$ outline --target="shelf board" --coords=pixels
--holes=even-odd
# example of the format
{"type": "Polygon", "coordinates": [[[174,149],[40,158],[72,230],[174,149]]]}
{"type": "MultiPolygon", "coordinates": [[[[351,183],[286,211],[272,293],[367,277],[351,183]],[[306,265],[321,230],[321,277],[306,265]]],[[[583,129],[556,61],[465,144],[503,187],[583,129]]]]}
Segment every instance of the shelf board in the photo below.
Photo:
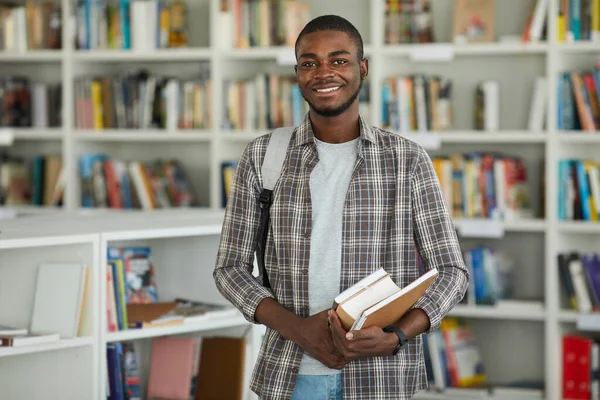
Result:
{"type": "Polygon", "coordinates": [[[268,130],[247,130],[225,131],[220,131],[217,135],[218,137],[228,141],[237,142],[242,142],[246,143],[272,131],[267,129],[268,130]]]}
{"type": "Polygon", "coordinates": [[[557,45],[558,50],[564,53],[600,53],[600,42],[582,41],[574,41],[576,42],[565,43],[561,43],[557,45]]]}
{"type": "Polygon", "coordinates": [[[4,357],[36,353],[81,347],[90,346],[93,344],[93,338],[89,337],[81,337],[83,338],[63,339],[56,342],[34,345],[30,345],[18,347],[10,347],[0,348],[0,357],[4,357]]]}
{"type": "MultiPolygon", "coordinates": [[[[282,64],[289,65],[295,64],[295,55],[293,47],[283,46],[274,46],[270,47],[259,47],[243,48],[221,49],[217,53],[225,59],[234,60],[281,60],[282,64]]],[[[364,54],[367,56],[372,53],[372,48],[368,45],[364,45],[364,54]]]]}
{"type": "Polygon", "coordinates": [[[209,60],[214,52],[209,48],[167,48],[145,51],[119,50],[76,50],[73,55],[73,60],[84,62],[102,61],[106,62],[133,61],[170,61],[174,62],[185,61],[209,60]]]}
{"type": "Polygon", "coordinates": [[[480,218],[454,218],[454,225],[461,237],[468,238],[502,238],[506,232],[545,232],[547,225],[545,219],[526,219],[510,221],[505,221],[480,218]]]}
{"type": "Polygon", "coordinates": [[[398,133],[400,135],[419,144],[428,150],[434,150],[443,144],[460,144],[471,143],[484,144],[488,143],[493,144],[514,144],[537,143],[545,143],[547,140],[547,134],[536,132],[525,131],[500,131],[496,132],[476,131],[455,131],[398,133]]]}
{"type": "Polygon", "coordinates": [[[570,310],[561,310],[559,314],[559,321],[567,323],[576,323],[578,317],[580,313],[576,311],[570,310]]]}
{"type": "Polygon", "coordinates": [[[128,341],[162,336],[175,335],[194,332],[198,332],[214,330],[246,325],[249,324],[241,314],[239,316],[224,318],[216,318],[207,320],[200,323],[189,323],[180,325],[140,329],[132,329],[116,332],[106,334],[106,342],[128,341]]]}
{"type": "Polygon", "coordinates": [[[435,59],[436,55],[432,52],[439,51],[440,57],[443,52],[445,58],[455,56],[496,56],[509,55],[532,54],[545,54],[549,48],[546,43],[518,43],[492,43],[470,44],[436,43],[389,45],[382,46],[382,54],[389,56],[410,56],[416,58],[420,57],[420,52],[428,52],[427,57],[435,59]]]}
{"type": "Polygon", "coordinates": [[[538,399],[544,399],[543,391],[537,389],[516,387],[515,389],[508,386],[497,385],[486,389],[475,389],[447,387],[443,390],[439,391],[434,389],[426,389],[416,393],[413,398],[416,400],[463,400],[467,399],[492,400],[502,400],[538,399]]]}
{"type": "Polygon", "coordinates": [[[582,221],[560,221],[558,224],[560,232],[565,233],[593,234],[600,234],[600,222],[582,221]]]}
{"type": "MultiPolygon", "coordinates": [[[[470,143],[487,144],[511,144],[544,143],[547,141],[547,134],[536,132],[525,131],[502,131],[496,132],[472,131],[454,131],[397,133],[400,135],[419,144],[428,150],[437,149],[442,144],[449,144],[454,143],[459,144],[470,143]]],[[[247,142],[270,132],[272,130],[240,130],[236,131],[221,131],[216,135],[228,141],[247,142]]]]}
{"type": "Polygon", "coordinates": [[[75,135],[76,139],[80,141],[101,142],[105,141],[120,142],[205,142],[210,141],[213,137],[212,131],[195,129],[185,130],[172,130],[146,129],[114,129],[92,130],[87,130],[77,129],[75,135]]]}
{"type": "MultiPolygon", "coordinates": [[[[9,128],[12,132],[14,140],[29,140],[33,141],[54,140],[61,140],[64,136],[64,132],[62,128],[9,128]]],[[[0,132],[1,130],[7,128],[0,128],[0,132]]]]}
{"type": "Polygon", "coordinates": [[[62,50],[29,50],[24,52],[12,51],[0,51],[0,62],[61,62],[64,54],[62,50]]]}
{"type": "Polygon", "coordinates": [[[575,131],[562,131],[558,133],[559,141],[563,143],[573,143],[596,144],[600,144],[600,131],[589,132],[575,131]]]}
{"type": "Polygon", "coordinates": [[[545,220],[540,218],[541,219],[527,219],[511,221],[506,221],[504,224],[506,231],[515,232],[545,232],[547,224],[545,220]]]}
{"type": "Polygon", "coordinates": [[[501,305],[500,301],[498,305],[478,305],[474,306],[470,305],[457,305],[450,311],[449,315],[456,317],[463,317],[487,319],[524,320],[529,321],[543,321],[546,315],[542,302],[522,302],[522,307],[516,302],[513,303],[516,305],[501,305]]]}

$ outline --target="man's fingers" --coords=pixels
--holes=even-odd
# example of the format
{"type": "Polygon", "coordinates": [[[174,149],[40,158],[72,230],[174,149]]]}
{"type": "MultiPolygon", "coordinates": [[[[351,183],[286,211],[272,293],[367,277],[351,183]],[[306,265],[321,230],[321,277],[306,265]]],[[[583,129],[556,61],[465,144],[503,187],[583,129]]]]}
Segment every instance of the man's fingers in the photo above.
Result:
{"type": "Polygon", "coordinates": [[[376,336],[375,327],[371,327],[363,329],[351,331],[346,334],[346,339],[349,340],[360,340],[371,339],[375,337],[376,336]]]}

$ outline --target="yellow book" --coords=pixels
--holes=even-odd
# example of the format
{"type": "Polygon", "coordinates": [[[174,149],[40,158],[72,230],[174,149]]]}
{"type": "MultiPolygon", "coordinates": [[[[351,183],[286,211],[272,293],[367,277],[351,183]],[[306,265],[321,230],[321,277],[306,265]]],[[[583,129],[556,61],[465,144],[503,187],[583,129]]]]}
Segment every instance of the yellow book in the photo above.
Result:
{"type": "Polygon", "coordinates": [[[476,342],[469,324],[456,318],[446,318],[442,320],[440,328],[445,346],[445,351],[447,359],[447,363],[453,386],[465,388],[478,386],[486,382],[486,377],[479,349],[476,342]]]}
{"type": "Polygon", "coordinates": [[[125,285],[125,276],[124,269],[125,267],[122,260],[118,259],[114,260],[117,268],[118,278],[118,284],[120,295],[121,304],[117,306],[121,307],[122,312],[123,326],[123,330],[126,330],[128,325],[127,310],[127,306],[125,296],[126,292],[125,285]]]}
{"type": "Polygon", "coordinates": [[[557,18],[557,41],[561,43],[565,42],[566,36],[566,31],[565,16],[563,15],[558,15],[557,18]]]}
{"type": "Polygon", "coordinates": [[[94,129],[104,129],[104,116],[102,98],[102,91],[101,86],[99,81],[93,80],[91,83],[91,96],[93,112],[94,129]]]}
{"type": "Polygon", "coordinates": [[[592,0],[592,4],[591,27],[591,39],[594,41],[600,41],[600,0],[592,0]]]}

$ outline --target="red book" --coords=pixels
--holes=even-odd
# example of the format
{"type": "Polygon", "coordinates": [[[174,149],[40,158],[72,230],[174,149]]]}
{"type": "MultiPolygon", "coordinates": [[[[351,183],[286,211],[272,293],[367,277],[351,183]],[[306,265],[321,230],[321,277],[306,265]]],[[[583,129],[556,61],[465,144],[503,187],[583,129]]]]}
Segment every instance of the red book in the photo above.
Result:
{"type": "Polygon", "coordinates": [[[591,359],[590,359],[592,343],[592,339],[587,338],[580,336],[563,336],[563,400],[589,400],[591,397],[591,359]]]}

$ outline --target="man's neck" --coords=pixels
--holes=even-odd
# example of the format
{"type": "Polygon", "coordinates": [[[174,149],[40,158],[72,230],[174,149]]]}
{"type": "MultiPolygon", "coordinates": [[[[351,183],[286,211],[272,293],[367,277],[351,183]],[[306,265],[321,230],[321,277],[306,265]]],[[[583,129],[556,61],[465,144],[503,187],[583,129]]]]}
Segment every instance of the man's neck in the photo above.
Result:
{"type": "Polygon", "coordinates": [[[345,112],[338,116],[334,117],[324,117],[317,114],[312,110],[308,111],[311,122],[313,133],[317,139],[323,142],[330,143],[342,143],[350,141],[359,137],[360,135],[359,115],[357,107],[353,105],[345,112]]]}

